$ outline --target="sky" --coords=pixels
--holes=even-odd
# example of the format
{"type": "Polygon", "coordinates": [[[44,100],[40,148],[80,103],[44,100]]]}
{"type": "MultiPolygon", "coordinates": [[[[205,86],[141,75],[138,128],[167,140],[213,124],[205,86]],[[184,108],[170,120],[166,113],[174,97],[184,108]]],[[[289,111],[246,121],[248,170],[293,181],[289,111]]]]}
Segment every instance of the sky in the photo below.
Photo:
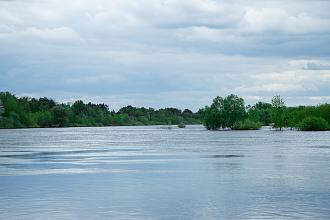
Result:
{"type": "Polygon", "coordinates": [[[287,105],[309,105],[330,102],[330,0],[249,0],[135,0],[0,0],[0,91],[10,91],[18,96],[49,97],[59,102],[70,102],[80,99],[86,102],[105,103],[115,110],[127,105],[161,108],[166,107],[189,108],[195,111],[211,102],[215,96],[224,96],[234,93],[244,98],[247,104],[253,104],[259,101],[271,102],[271,97],[278,94],[283,97],[287,105]]]}

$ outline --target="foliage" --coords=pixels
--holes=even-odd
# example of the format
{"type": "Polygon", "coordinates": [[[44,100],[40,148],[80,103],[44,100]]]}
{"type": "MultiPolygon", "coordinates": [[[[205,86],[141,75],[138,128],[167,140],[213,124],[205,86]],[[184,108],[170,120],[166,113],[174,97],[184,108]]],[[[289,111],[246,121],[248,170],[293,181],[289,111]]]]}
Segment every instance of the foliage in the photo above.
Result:
{"type": "Polygon", "coordinates": [[[281,130],[285,125],[285,107],[286,109],[283,99],[278,95],[277,95],[272,98],[272,102],[273,114],[272,113],[273,119],[273,127],[278,128],[281,130]]]}
{"type": "Polygon", "coordinates": [[[246,113],[245,110],[244,100],[233,94],[228,96],[224,99],[224,117],[225,115],[224,122],[224,126],[222,127],[227,127],[232,128],[234,124],[238,121],[243,119],[244,118],[246,113]]]}
{"type": "Polygon", "coordinates": [[[64,107],[65,106],[60,105],[56,105],[56,106],[52,108],[53,115],[54,117],[53,124],[54,124],[60,127],[63,127],[67,125],[69,118],[68,119],[69,114],[69,110],[64,107]]]}
{"type": "Polygon", "coordinates": [[[307,123],[320,125],[322,128],[326,127],[323,119],[330,125],[330,104],[324,104],[316,106],[285,107],[283,99],[279,96],[275,96],[272,100],[272,104],[261,102],[259,102],[252,106],[247,106],[246,111],[242,107],[242,102],[244,106],[244,100],[241,100],[237,97],[229,99],[231,102],[235,102],[237,104],[230,107],[225,105],[227,98],[216,97],[211,105],[203,108],[198,112],[205,127],[210,130],[214,130],[228,127],[232,129],[258,129],[262,125],[267,125],[271,124],[276,128],[282,129],[284,127],[292,127],[303,129],[301,128],[307,129],[307,123]],[[306,118],[312,116],[322,118],[317,120],[319,122],[315,122],[315,118],[312,120],[308,119],[307,122],[301,122],[306,118]],[[233,109],[239,109],[240,114],[232,115],[233,109]],[[232,127],[227,122],[235,121],[232,127]]]}
{"type": "Polygon", "coordinates": [[[239,121],[235,123],[232,129],[235,130],[257,130],[261,128],[262,124],[259,122],[257,122],[247,119],[243,121],[239,121]]]}
{"type": "Polygon", "coordinates": [[[18,97],[8,92],[0,92],[0,128],[50,127],[84,126],[141,125],[172,125],[199,124],[201,121],[208,130],[215,130],[223,128],[240,129],[252,129],[260,127],[259,123],[263,125],[273,124],[273,126],[281,129],[286,126],[297,128],[301,130],[316,129],[321,130],[330,124],[330,104],[324,104],[316,106],[307,106],[285,107],[283,100],[280,96],[275,96],[272,100],[272,104],[259,102],[252,106],[245,108],[243,99],[235,95],[230,95],[224,98],[220,97],[216,97],[210,106],[207,106],[194,113],[188,109],[183,110],[172,108],[165,108],[157,110],[150,108],[127,106],[122,108],[117,112],[109,110],[109,106],[105,104],[84,103],[81,99],[71,104],[60,104],[51,99],[45,97],[41,98],[18,97]]]}
{"type": "Polygon", "coordinates": [[[205,127],[210,130],[214,130],[222,128],[232,128],[234,124],[238,121],[243,119],[246,115],[244,103],[244,100],[235,95],[231,94],[225,98],[220,97],[216,97],[210,107],[206,106],[206,107],[200,110],[202,121],[205,127]]]}
{"type": "Polygon", "coordinates": [[[321,104],[323,105],[313,106],[308,106],[288,107],[287,109],[288,119],[288,123],[290,127],[296,127],[296,125],[300,123],[304,118],[311,116],[320,117],[324,119],[330,124],[330,104],[321,104]]]}
{"type": "Polygon", "coordinates": [[[1,116],[4,112],[4,107],[3,106],[1,98],[0,101],[0,118],[1,116]]]}
{"type": "Polygon", "coordinates": [[[203,125],[209,130],[215,130],[221,128],[222,122],[222,117],[220,113],[220,111],[215,108],[206,106],[206,107],[199,110],[199,114],[200,114],[203,125]]]}
{"type": "Polygon", "coordinates": [[[322,131],[330,129],[328,122],[324,119],[320,117],[310,116],[308,117],[307,117],[300,122],[297,127],[298,127],[299,130],[306,131],[322,131]]]}
{"type": "Polygon", "coordinates": [[[261,125],[268,125],[271,123],[272,109],[272,105],[268,103],[260,102],[257,103],[251,107],[249,106],[247,111],[248,117],[250,120],[260,122],[263,124],[261,125]]]}
{"type": "Polygon", "coordinates": [[[121,109],[117,112],[109,110],[109,106],[105,104],[84,103],[83,101],[79,100],[75,102],[71,105],[67,104],[57,104],[54,100],[44,97],[39,99],[35,98],[24,97],[18,98],[8,92],[0,92],[0,128],[12,128],[35,127],[56,127],[79,126],[100,126],[123,125],[146,125],[169,124],[196,124],[200,123],[199,116],[188,109],[182,111],[175,108],[168,108],[156,110],[149,108],[139,108],[131,106],[127,106],[121,109]]]}

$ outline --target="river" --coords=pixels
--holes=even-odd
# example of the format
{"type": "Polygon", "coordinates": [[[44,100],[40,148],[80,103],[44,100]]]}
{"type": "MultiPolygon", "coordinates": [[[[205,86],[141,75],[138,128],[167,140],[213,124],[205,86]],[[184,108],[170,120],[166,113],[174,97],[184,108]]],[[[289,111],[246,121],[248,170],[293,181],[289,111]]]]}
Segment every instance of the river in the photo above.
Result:
{"type": "Polygon", "coordinates": [[[114,127],[30,129],[0,130],[0,219],[152,219],[330,219],[330,132],[274,131],[267,127],[257,131],[207,131],[204,127],[196,125],[183,128],[164,129],[160,126],[114,127]]]}

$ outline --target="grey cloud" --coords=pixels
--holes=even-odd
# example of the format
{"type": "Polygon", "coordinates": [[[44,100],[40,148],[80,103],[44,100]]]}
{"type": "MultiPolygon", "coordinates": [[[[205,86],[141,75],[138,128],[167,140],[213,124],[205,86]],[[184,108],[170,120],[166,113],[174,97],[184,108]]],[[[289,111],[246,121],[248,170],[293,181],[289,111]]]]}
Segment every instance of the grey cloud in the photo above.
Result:
{"type": "Polygon", "coordinates": [[[330,64],[321,64],[310,62],[308,62],[306,66],[306,69],[313,70],[330,70],[330,64]]]}
{"type": "Polygon", "coordinates": [[[181,107],[186,106],[195,109],[206,104],[216,95],[226,95],[233,92],[248,98],[252,102],[256,100],[269,100],[272,95],[279,92],[291,97],[304,97],[309,102],[317,100],[309,97],[327,96],[330,92],[326,85],[329,83],[328,71],[330,65],[325,62],[330,56],[330,25],[330,3],[323,1],[260,1],[203,1],[199,0],[165,1],[142,0],[137,2],[122,0],[95,0],[61,1],[18,1],[8,2],[0,1],[1,14],[0,19],[0,82],[1,90],[7,90],[20,94],[29,94],[54,96],[63,101],[81,97],[97,101],[103,100],[118,106],[127,104],[148,105],[152,107],[176,105],[181,107]],[[316,76],[315,80],[307,81],[300,77],[316,76]],[[288,64],[293,60],[302,63],[298,65],[288,64]],[[278,73],[277,77],[271,78],[273,73],[278,73]],[[291,78],[293,72],[298,78],[291,78]]]}

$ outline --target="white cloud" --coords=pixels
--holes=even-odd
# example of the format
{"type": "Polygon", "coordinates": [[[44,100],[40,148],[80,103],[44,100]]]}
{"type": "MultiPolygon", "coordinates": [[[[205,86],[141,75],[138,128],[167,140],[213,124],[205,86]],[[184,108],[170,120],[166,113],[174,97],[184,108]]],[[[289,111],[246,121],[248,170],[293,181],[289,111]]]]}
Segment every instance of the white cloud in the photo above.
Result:
{"type": "Polygon", "coordinates": [[[236,87],[235,91],[240,92],[253,92],[251,93],[274,92],[272,93],[281,92],[283,93],[288,92],[294,93],[305,92],[312,92],[319,91],[321,87],[330,82],[330,72],[327,70],[311,70],[305,69],[299,65],[297,67],[296,64],[305,63],[300,60],[298,61],[288,61],[289,64],[287,68],[291,68],[291,70],[282,71],[274,73],[258,73],[251,75],[247,76],[243,84],[236,87]],[[297,68],[292,71],[292,64],[294,63],[297,68]]]}
{"type": "Polygon", "coordinates": [[[1,36],[1,31],[2,33],[2,37],[6,37],[8,39],[15,39],[27,42],[30,41],[34,42],[57,43],[71,43],[73,44],[78,43],[83,41],[83,40],[76,31],[68,27],[45,28],[29,27],[25,29],[21,29],[13,28],[6,26],[0,26],[0,38],[1,36]]]}
{"type": "Polygon", "coordinates": [[[122,75],[116,74],[94,74],[96,75],[91,74],[89,75],[76,77],[72,77],[68,76],[64,81],[64,83],[68,84],[69,86],[72,85],[90,85],[88,86],[96,85],[96,86],[101,83],[107,83],[107,85],[112,86],[110,85],[121,83],[125,83],[127,79],[122,75]]]}
{"type": "Polygon", "coordinates": [[[283,33],[290,34],[309,34],[324,33],[329,32],[330,28],[330,24],[329,19],[325,19],[317,17],[313,17],[303,12],[296,15],[289,15],[285,9],[281,8],[262,8],[260,9],[252,7],[254,8],[248,8],[245,15],[241,25],[243,32],[252,33],[260,33],[279,34],[283,33]]]}
{"type": "Polygon", "coordinates": [[[20,25],[24,23],[23,20],[16,16],[14,14],[7,10],[1,9],[0,10],[0,24],[7,24],[7,23],[11,24],[20,25]]]}
{"type": "Polygon", "coordinates": [[[311,96],[307,98],[314,101],[329,101],[330,100],[330,96],[311,96]]]}
{"type": "Polygon", "coordinates": [[[70,28],[66,27],[52,28],[41,29],[34,27],[30,27],[25,30],[21,32],[22,36],[25,37],[30,37],[45,41],[52,42],[66,43],[70,42],[74,43],[81,40],[79,36],[75,31],[70,28]]]}
{"type": "Polygon", "coordinates": [[[143,0],[139,1],[119,0],[74,0],[70,1],[58,0],[44,1],[35,0],[0,2],[0,87],[13,92],[46,95],[62,91],[69,100],[71,95],[79,99],[79,94],[83,97],[98,97],[110,102],[123,103],[134,102],[140,105],[144,102],[159,107],[163,96],[167,97],[164,105],[170,106],[172,103],[198,107],[206,104],[216,95],[226,95],[230,93],[238,93],[249,100],[266,100],[275,93],[282,92],[284,96],[302,96],[311,101],[310,97],[323,97],[330,93],[328,86],[330,81],[329,68],[330,3],[326,1],[276,0],[267,1],[181,0],[143,0]],[[117,99],[107,99],[111,96],[117,99]]]}
{"type": "Polygon", "coordinates": [[[238,92],[272,92],[274,93],[281,92],[296,91],[294,92],[309,90],[308,88],[305,88],[301,85],[292,84],[288,83],[281,83],[283,84],[277,83],[267,83],[269,84],[255,85],[251,86],[247,86],[237,87],[236,90],[238,92]]]}

